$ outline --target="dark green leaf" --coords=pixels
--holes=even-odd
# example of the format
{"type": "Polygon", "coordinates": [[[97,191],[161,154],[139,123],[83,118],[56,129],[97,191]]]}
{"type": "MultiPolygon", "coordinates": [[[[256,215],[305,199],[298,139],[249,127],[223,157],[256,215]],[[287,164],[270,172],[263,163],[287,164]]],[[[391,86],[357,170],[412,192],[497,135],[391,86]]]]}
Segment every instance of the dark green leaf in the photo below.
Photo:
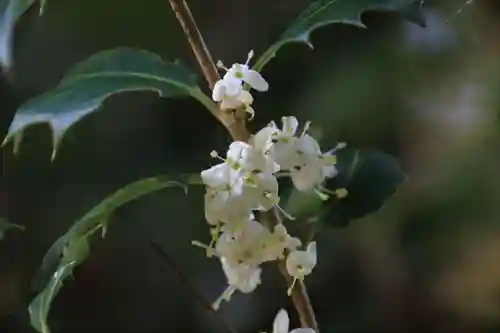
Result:
{"type": "Polygon", "coordinates": [[[61,286],[64,279],[68,277],[74,268],[86,259],[90,252],[90,239],[96,232],[105,230],[114,211],[123,205],[142,196],[168,187],[179,186],[186,188],[183,184],[173,181],[171,177],[162,176],[142,180],[129,184],[108,197],[81,218],[62,236],[53,244],[44,257],[35,284],[35,288],[43,288],[31,303],[29,307],[31,322],[34,328],[43,333],[50,333],[47,321],[48,311],[53,300],[61,286]]]}
{"type": "Polygon", "coordinates": [[[201,91],[197,85],[195,76],[179,62],[165,62],[158,56],[148,51],[125,48],[118,48],[97,53],[81,63],[77,64],[63,79],[56,88],[29,101],[20,107],[11,123],[6,141],[15,136],[14,152],[18,149],[20,139],[24,128],[29,125],[38,122],[46,122],[51,125],[53,133],[53,157],[64,133],[69,127],[85,116],[98,108],[109,96],[117,93],[129,91],[148,90],[157,91],[161,97],[184,96],[190,94],[199,99],[203,97],[201,91]]]}
{"type": "Polygon", "coordinates": [[[0,64],[6,67],[12,67],[12,39],[15,25],[17,21],[35,2],[35,0],[0,0],[0,64]]]}
{"type": "Polygon", "coordinates": [[[24,230],[24,227],[22,226],[10,223],[6,218],[0,218],[0,240],[2,240],[5,235],[6,231],[10,230],[11,229],[17,229],[24,230]]]}
{"type": "Polygon", "coordinates": [[[389,155],[375,151],[363,151],[348,149],[341,149],[337,156],[338,160],[337,167],[339,172],[338,176],[327,181],[325,187],[331,190],[346,188],[349,194],[344,198],[340,199],[333,195],[326,201],[321,200],[316,193],[301,193],[297,191],[292,191],[286,206],[287,211],[298,218],[309,219],[318,219],[323,223],[329,226],[346,226],[350,221],[363,217],[380,209],[387,200],[396,193],[406,176],[394,158],[389,155]]]}
{"type": "Polygon", "coordinates": [[[361,20],[361,15],[365,12],[370,10],[379,11],[395,11],[399,13],[406,19],[418,24],[424,26],[425,22],[421,12],[421,8],[423,1],[413,0],[316,0],[303,12],[296,19],[282,35],[279,40],[268,49],[257,61],[254,68],[259,71],[275,56],[277,51],[283,46],[289,43],[304,43],[312,48],[310,40],[310,34],[316,29],[329,24],[340,23],[354,25],[360,27],[365,27],[361,20]]]}

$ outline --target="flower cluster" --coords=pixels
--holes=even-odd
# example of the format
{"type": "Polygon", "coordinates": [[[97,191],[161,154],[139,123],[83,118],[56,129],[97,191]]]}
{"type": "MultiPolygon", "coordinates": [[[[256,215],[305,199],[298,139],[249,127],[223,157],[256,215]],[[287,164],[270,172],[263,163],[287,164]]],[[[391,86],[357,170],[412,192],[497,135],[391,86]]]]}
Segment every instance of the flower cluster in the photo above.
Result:
{"type": "MultiPolygon", "coordinates": [[[[228,282],[228,287],[214,304],[217,309],[222,300],[228,300],[235,291],[246,293],[254,291],[261,281],[261,265],[267,261],[286,260],[286,270],[295,279],[288,291],[289,295],[295,282],[310,274],[317,262],[316,243],[303,244],[299,239],[289,235],[284,225],[266,226],[257,221],[255,213],[274,209],[288,219],[294,219],[280,207],[279,185],[278,178],[289,177],[297,190],[305,192],[315,192],[323,199],[328,198],[328,194],[345,195],[343,191],[330,191],[322,186],[325,180],[337,174],[335,153],[342,145],[326,152],[322,152],[317,141],[308,133],[309,123],[305,125],[302,131],[298,133],[299,123],[295,117],[282,117],[282,128],[272,122],[252,136],[248,142],[236,141],[231,143],[224,158],[214,151],[210,155],[222,162],[201,172],[202,181],[206,185],[205,204],[205,217],[211,228],[212,242],[208,245],[197,242],[193,244],[206,248],[207,255],[219,258],[228,282]]],[[[257,90],[267,90],[268,85],[258,72],[248,68],[248,63],[252,56],[251,51],[246,64],[234,64],[214,87],[213,99],[222,103],[222,108],[245,107],[248,111],[250,107],[251,95],[244,87],[244,83],[257,90]]]]}

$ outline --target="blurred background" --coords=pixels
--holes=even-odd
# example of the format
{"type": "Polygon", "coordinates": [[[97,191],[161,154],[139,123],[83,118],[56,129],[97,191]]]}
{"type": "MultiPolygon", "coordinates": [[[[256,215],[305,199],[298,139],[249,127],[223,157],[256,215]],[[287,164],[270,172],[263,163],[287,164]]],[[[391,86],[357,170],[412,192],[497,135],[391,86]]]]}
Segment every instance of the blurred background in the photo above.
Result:
{"type": "MultiPolygon", "coordinates": [[[[322,144],[326,147],[342,140],[355,147],[376,149],[395,155],[410,177],[395,197],[376,213],[340,229],[325,230],[318,236],[319,264],[313,274],[306,280],[322,333],[387,332],[498,332],[500,328],[500,129],[500,5],[497,1],[477,0],[457,16],[462,0],[426,1],[425,7],[427,29],[408,23],[391,13],[368,13],[362,16],[369,30],[333,24],[313,33],[314,51],[302,45],[287,45],[263,72],[271,87],[268,93],[255,95],[256,119],[250,124],[256,129],[284,115],[296,115],[301,121],[310,120],[323,132],[322,144]]],[[[26,133],[18,157],[3,149],[0,185],[0,215],[27,228],[24,232],[11,231],[0,244],[0,333],[32,333],[26,309],[31,297],[30,282],[46,250],[75,220],[116,189],[132,181],[158,174],[199,171],[211,163],[210,150],[225,151],[229,138],[220,125],[194,99],[162,100],[154,93],[129,93],[109,98],[102,109],[79,123],[66,135],[57,159],[50,165],[50,131],[46,125],[32,126],[26,133]]],[[[193,188],[187,198],[177,189],[165,190],[126,205],[113,216],[107,235],[64,287],[50,312],[49,323],[54,333],[107,332],[134,333],[187,332],[225,332],[223,328],[195,302],[148,246],[150,238],[159,242],[205,296],[214,300],[226,287],[219,263],[189,243],[194,239],[206,241],[209,237],[203,217],[203,189],[193,188]]],[[[127,46],[149,49],[167,59],[180,59],[200,75],[199,84],[205,83],[167,0],[67,0],[49,0],[44,16],[39,17],[36,5],[21,19],[16,30],[13,72],[2,78],[0,90],[0,131],[3,137],[18,105],[58,84],[63,74],[75,63],[102,49],[127,46]]],[[[311,1],[305,0],[190,0],[192,10],[214,58],[228,63],[243,61],[251,48],[259,55],[311,1]]],[[[271,331],[273,318],[280,307],[286,307],[292,315],[292,328],[299,325],[281,276],[270,268],[264,272],[263,285],[250,295],[239,294],[219,310],[241,333],[271,331]]]]}

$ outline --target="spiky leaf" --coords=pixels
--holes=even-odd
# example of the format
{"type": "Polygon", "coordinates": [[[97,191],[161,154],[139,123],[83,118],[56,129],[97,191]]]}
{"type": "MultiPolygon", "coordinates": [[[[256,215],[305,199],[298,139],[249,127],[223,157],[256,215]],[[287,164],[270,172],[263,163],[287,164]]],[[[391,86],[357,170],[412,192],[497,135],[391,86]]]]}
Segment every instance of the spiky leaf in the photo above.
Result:
{"type": "Polygon", "coordinates": [[[159,56],[147,51],[128,48],[118,48],[97,53],[74,67],[67,74],[56,88],[33,99],[23,104],[17,112],[10,126],[6,141],[15,136],[14,151],[17,151],[23,130],[26,126],[38,122],[48,122],[52,128],[53,134],[53,154],[54,156],[65,131],[83,117],[96,110],[109,96],[117,93],[129,91],[148,90],[156,91],[161,97],[184,96],[190,94],[198,98],[202,92],[197,85],[195,76],[179,62],[165,62],[159,56]]]}
{"type": "Polygon", "coordinates": [[[50,333],[47,318],[50,307],[54,298],[61,287],[63,282],[71,273],[75,267],[81,263],[88,257],[91,247],[90,241],[92,236],[100,231],[106,230],[110,217],[116,209],[131,201],[148,194],[168,187],[179,186],[186,188],[183,184],[173,181],[171,177],[162,176],[145,179],[129,184],[108,197],[96,206],[81,218],[62,236],[53,244],[44,257],[35,284],[35,289],[42,289],[30,304],[28,308],[32,326],[41,333],[50,333]]]}
{"type": "Polygon", "coordinates": [[[310,6],[297,17],[281,36],[278,41],[271,46],[256,62],[254,68],[260,71],[276,54],[281,47],[289,43],[304,43],[312,48],[312,44],[310,41],[310,34],[316,29],[329,24],[340,23],[354,25],[360,27],[365,27],[361,20],[361,16],[364,12],[372,10],[377,11],[395,11],[399,13],[406,19],[423,26],[425,23],[421,12],[421,8],[423,1],[413,0],[317,0],[312,2],[310,6]]]}
{"type": "MultiPolygon", "coordinates": [[[[36,1],[34,0],[0,0],[0,64],[7,68],[12,66],[12,42],[15,25],[18,20],[36,1]]],[[[46,2],[42,1],[42,7],[46,2]]]]}

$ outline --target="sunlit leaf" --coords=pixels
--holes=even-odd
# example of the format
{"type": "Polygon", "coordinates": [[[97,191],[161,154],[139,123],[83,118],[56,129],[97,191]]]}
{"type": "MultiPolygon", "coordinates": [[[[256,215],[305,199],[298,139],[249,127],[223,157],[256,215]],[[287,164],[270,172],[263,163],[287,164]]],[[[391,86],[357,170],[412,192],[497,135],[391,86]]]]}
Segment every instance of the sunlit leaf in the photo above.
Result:
{"type": "Polygon", "coordinates": [[[97,205],[80,219],[76,221],[66,234],[62,236],[53,244],[44,257],[35,284],[36,288],[42,289],[29,305],[29,311],[31,322],[34,328],[42,333],[50,333],[47,322],[47,318],[51,303],[61,287],[64,280],[70,275],[74,268],[85,260],[90,253],[91,247],[90,238],[100,231],[106,229],[111,217],[115,210],[129,202],[143,196],[168,187],[180,186],[187,190],[184,184],[174,181],[169,177],[163,176],[141,180],[130,184],[120,189],[97,205]]]}
{"type": "Polygon", "coordinates": [[[303,43],[312,48],[312,44],[310,40],[310,34],[316,29],[329,24],[339,23],[352,25],[360,27],[365,27],[361,20],[361,15],[367,11],[394,11],[399,13],[406,19],[423,26],[425,25],[424,19],[421,12],[421,8],[423,1],[407,0],[317,0],[312,2],[310,6],[297,17],[281,36],[256,62],[254,68],[260,71],[276,54],[279,49],[285,45],[291,43],[303,43]]]}
{"type": "Polygon", "coordinates": [[[53,132],[53,157],[54,157],[65,131],[72,125],[90,113],[98,109],[106,98],[114,94],[129,91],[149,90],[158,92],[161,97],[168,97],[192,95],[199,99],[202,94],[196,83],[196,78],[188,69],[178,62],[165,62],[159,56],[147,51],[128,48],[118,48],[97,53],[74,67],[67,74],[56,88],[30,100],[21,106],[17,111],[8,131],[8,135],[4,143],[14,137],[14,153],[18,149],[23,130],[28,125],[39,122],[49,123],[53,132]]]}

